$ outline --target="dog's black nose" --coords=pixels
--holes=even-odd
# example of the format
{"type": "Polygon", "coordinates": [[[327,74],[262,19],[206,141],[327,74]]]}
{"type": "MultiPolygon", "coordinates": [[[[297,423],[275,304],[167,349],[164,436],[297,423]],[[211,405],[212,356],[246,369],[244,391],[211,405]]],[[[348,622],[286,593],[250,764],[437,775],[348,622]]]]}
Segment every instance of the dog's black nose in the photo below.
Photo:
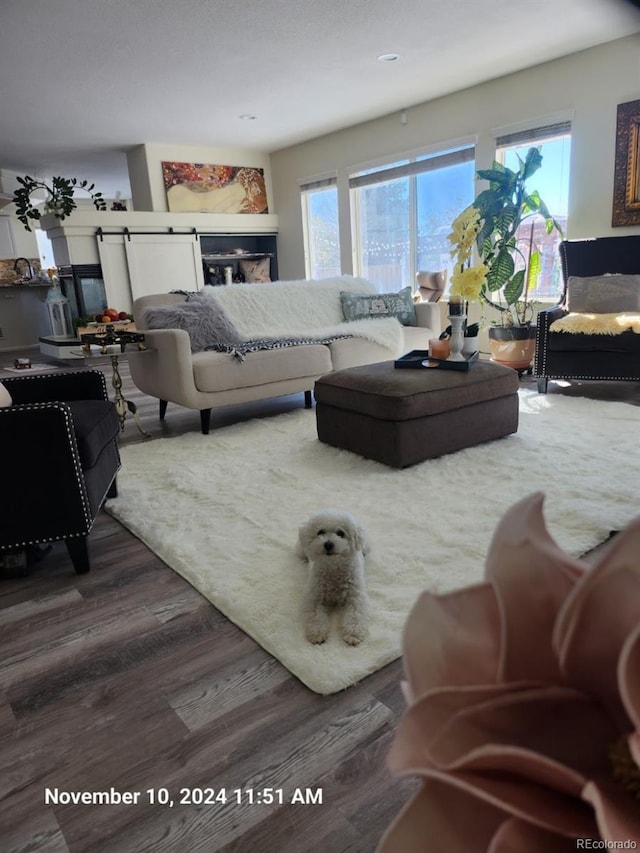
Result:
{"type": "Polygon", "coordinates": [[[324,544],[324,548],[326,552],[326,553],[330,553],[333,551],[334,547],[334,543],[331,541],[325,541],[324,544]]]}

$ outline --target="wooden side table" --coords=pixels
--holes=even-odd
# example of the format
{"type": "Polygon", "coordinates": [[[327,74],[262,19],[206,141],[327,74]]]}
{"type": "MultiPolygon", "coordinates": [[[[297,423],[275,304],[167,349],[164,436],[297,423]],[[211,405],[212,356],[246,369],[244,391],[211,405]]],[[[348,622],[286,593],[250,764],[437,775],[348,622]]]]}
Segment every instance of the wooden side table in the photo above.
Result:
{"type": "Polygon", "coordinates": [[[133,415],[136,425],[141,434],[148,438],[152,437],[143,429],[136,405],[133,401],[126,399],[122,393],[122,381],[119,370],[119,356],[124,353],[127,346],[135,344],[139,351],[147,351],[144,335],[139,332],[132,332],[121,330],[115,331],[107,326],[105,331],[81,334],[82,350],[83,357],[109,356],[112,368],[112,385],[114,389],[114,403],[120,422],[120,429],[124,430],[127,411],[133,415]],[[92,350],[92,346],[100,346],[100,352],[95,354],[92,350]],[[119,350],[113,349],[117,346],[119,350]]]}

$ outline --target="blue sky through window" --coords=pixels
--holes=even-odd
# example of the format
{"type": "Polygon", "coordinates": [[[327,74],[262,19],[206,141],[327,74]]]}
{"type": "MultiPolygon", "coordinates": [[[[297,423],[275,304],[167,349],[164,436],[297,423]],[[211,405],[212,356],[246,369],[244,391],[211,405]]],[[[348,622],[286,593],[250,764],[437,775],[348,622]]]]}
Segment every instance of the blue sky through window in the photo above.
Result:
{"type": "MultiPolygon", "coordinates": [[[[568,134],[541,143],[536,147],[540,148],[542,156],[542,167],[530,180],[528,184],[529,189],[537,189],[552,214],[556,217],[566,217],[568,212],[569,172],[571,138],[568,134]]],[[[523,145],[504,149],[502,162],[509,168],[514,170],[518,168],[517,154],[523,159],[531,145],[523,145]]]]}

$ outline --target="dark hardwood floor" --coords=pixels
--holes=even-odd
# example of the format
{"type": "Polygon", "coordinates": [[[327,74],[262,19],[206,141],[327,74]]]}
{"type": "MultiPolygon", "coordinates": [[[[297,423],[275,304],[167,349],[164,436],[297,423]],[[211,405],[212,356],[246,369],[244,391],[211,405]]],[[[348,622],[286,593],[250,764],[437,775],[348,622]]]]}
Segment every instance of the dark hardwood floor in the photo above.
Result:
{"type": "MultiPolygon", "coordinates": [[[[400,691],[401,663],[393,663],[347,691],[325,698],[312,693],[105,512],[100,514],[90,539],[92,570],[85,576],[75,576],[64,547],[59,545],[24,578],[0,577],[0,751],[0,851],[56,853],[212,853],[372,853],[385,827],[408,799],[416,782],[392,779],[384,762],[404,704],[400,691]],[[139,791],[137,802],[73,802],[78,795],[114,791],[113,796],[139,791]]],[[[125,395],[136,402],[145,428],[155,437],[199,430],[199,414],[169,405],[165,423],[158,421],[157,401],[143,395],[132,386],[125,357],[121,363],[125,395]]],[[[249,418],[271,415],[305,405],[302,395],[213,412],[212,429],[249,418]]],[[[637,382],[562,386],[552,383],[550,393],[583,394],[639,404],[640,396],[637,382]]],[[[129,417],[121,442],[145,441],[129,417]]],[[[0,368],[8,366],[22,353],[0,353],[0,368]]],[[[101,367],[111,381],[109,360],[96,359],[89,365],[101,367]]],[[[46,361],[36,350],[30,354],[34,361],[46,361]]]]}

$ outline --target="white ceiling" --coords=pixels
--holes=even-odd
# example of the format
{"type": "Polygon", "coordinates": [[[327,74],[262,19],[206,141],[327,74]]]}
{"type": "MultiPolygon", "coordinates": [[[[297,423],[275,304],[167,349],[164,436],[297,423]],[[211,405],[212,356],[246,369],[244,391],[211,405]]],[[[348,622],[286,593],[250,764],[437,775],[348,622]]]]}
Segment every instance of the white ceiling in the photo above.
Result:
{"type": "Polygon", "coordinates": [[[269,152],[640,30],[640,16],[632,0],[99,0],[0,0],[0,168],[40,176],[60,174],[93,180],[106,195],[130,194],[124,152],[143,142],[241,147],[269,152]],[[378,54],[399,53],[396,62],[379,63],[378,54]],[[242,114],[255,115],[255,121],[240,120],[242,114]]]}

